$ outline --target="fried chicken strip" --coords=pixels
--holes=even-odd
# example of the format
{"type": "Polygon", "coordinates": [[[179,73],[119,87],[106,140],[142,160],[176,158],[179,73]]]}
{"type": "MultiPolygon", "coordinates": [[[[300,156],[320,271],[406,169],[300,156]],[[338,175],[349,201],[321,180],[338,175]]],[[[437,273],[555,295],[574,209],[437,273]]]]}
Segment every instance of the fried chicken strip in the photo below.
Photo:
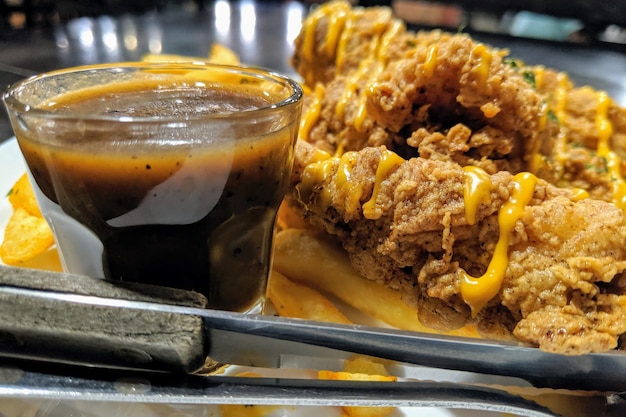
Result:
{"type": "Polygon", "coordinates": [[[557,188],[536,177],[529,192],[528,202],[520,206],[520,215],[513,219],[510,231],[504,232],[499,214],[524,186],[517,177],[505,171],[488,176],[488,194],[481,199],[473,218],[467,217],[467,171],[454,162],[414,158],[404,160],[383,147],[371,147],[334,157],[324,155],[300,140],[297,147],[291,199],[301,207],[306,218],[338,239],[349,254],[354,266],[364,276],[400,290],[418,306],[419,318],[424,324],[446,330],[474,321],[487,337],[507,338],[509,330],[517,338],[547,351],[569,354],[606,351],[617,347],[620,334],[626,332],[626,303],[623,274],[626,267],[626,216],[616,205],[593,199],[580,199],[571,191],[557,188]],[[468,276],[479,281],[491,279],[485,273],[492,267],[498,244],[506,232],[504,274],[496,292],[474,311],[463,290],[463,282],[468,276]]]}
{"type": "Polygon", "coordinates": [[[539,66],[531,67],[508,55],[508,51],[490,47],[464,34],[452,34],[439,31],[411,32],[384,7],[368,8],[350,7],[348,3],[338,1],[319,6],[305,22],[296,42],[293,64],[315,95],[306,99],[304,117],[308,125],[301,138],[321,149],[333,152],[357,150],[367,146],[384,146],[408,159],[416,156],[478,166],[490,173],[505,170],[514,173],[529,171],[555,185],[585,189],[592,197],[613,202],[626,210],[626,184],[623,174],[626,170],[626,110],[616,104],[605,93],[586,87],[575,87],[566,74],[539,66]]]}
{"type": "Polygon", "coordinates": [[[389,8],[351,8],[344,2],[332,2],[316,9],[304,24],[304,29],[296,40],[294,59],[295,67],[312,90],[321,84],[324,88],[314,125],[304,139],[323,149],[358,150],[365,146],[385,146],[407,157],[421,155],[482,166],[490,172],[505,170],[517,172],[524,168],[526,156],[535,151],[542,139],[538,135],[542,106],[542,97],[516,68],[503,60],[507,52],[488,47],[463,34],[454,35],[436,31],[416,33],[407,31],[399,20],[394,18],[389,8]]]}

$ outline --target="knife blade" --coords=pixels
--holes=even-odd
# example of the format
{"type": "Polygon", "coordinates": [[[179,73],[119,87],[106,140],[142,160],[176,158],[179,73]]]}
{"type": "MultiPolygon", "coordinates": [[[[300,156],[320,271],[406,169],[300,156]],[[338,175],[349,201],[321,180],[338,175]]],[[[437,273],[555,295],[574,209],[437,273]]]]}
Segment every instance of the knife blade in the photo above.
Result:
{"type": "MultiPolygon", "coordinates": [[[[208,405],[215,404],[276,405],[313,407],[363,406],[378,407],[436,407],[450,409],[477,410],[504,413],[517,416],[540,417],[559,417],[557,413],[532,401],[497,389],[450,383],[412,381],[393,384],[382,382],[336,381],[309,379],[279,378],[247,378],[227,376],[215,376],[201,377],[195,375],[181,374],[176,375],[141,371],[120,372],[114,369],[99,370],[95,377],[92,369],[68,366],[58,367],[53,364],[43,366],[29,362],[18,362],[11,366],[0,363],[0,397],[59,400],[76,400],[96,402],[208,405]],[[9,383],[3,376],[12,373],[19,376],[9,383]]],[[[599,408],[605,408],[600,399],[599,408]]]]}
{"type": "Polygon", "coordinates": [[[192,373],[201,369],[207,358],[223,363],[267,367],[279,367],[283,357],[293,355],[344,359],[355,353],[393,360],[403,363],[524,379],[537,387],[608,391],[626,391],[626,355],[616,352],[573,357],[547,353],[535,348],[522,346],[511,343],[426,334],[356,325],[328,324],[304,320],[212,310],[204,308],[202,298],[191,292],[131,284],[119,284],[76,275],[0,267],[0,356],[133,369],[143,369],[192,373]]]}

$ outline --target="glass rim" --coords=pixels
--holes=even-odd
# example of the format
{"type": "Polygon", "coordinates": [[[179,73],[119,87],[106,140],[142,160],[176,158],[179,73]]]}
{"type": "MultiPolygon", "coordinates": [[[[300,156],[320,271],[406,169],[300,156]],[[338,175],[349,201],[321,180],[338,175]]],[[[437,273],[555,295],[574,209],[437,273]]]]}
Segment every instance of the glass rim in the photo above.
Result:
{"type": "Polygon", "coordinates": [[[266,113],[271,113],[301,102],[304,95],[303,89],[298,82],[283,74],[263,67],[243,65],[228,65],[195,60],[188,61],[174,61],[152,62],[136,61],[98,64],[70,67],[41,73],[21,80],[7,87],[1,98],[8,110],[50,119],[92,121],[114,121],[120,123],[151,123],[173,121],[214,120],[237,117],[248,117],[266,113]],[[40,81],[62,75],[93,72],[103,70],[127,69],[132,70],[150,69],[193,70],[209,69],[212,68],[222,70],[228,73],[244,75],[286,86],[291,89],[291,94],[284,99],[252,109],[237,111],[212,113],[184,116],[137,116],[60,112],[28,105],[18,97],[19,93],[29,86],[40,81]]]}

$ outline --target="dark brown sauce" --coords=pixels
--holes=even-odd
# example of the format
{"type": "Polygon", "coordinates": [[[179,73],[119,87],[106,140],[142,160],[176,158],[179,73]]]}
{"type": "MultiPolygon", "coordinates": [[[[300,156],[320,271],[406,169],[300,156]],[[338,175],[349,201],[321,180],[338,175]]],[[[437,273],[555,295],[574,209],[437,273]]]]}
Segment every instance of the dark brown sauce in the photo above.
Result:
{"type": "MultiPolygon", "coordinates": [[[[294,132],[297,127],[292,125],[257,139],[269,122],[259,121],[258,128],[246,128],[242,133],[248,136],[233,145],[232,141],[206,146],[202,122],[187,119],[183,126],[164,130],[159,138],[144,134],[140,125],[90,121],[78,128],[75,121],[48,121],[46,126],[51,144],[59,137],[76,144],[69,150],[35,144],[26,132],[17,132],[21,147],[36,182],[43,193],[66,213],[93,231],[104,245],[103,261],[105,277],[109,279],[154,284],[196,291],[205,294],[212,308],[240,311],[247,310],[262,297],[268,273],[275,214],[286,188],[291,167],[294,132]],[[186,143],[187,139],[194,139],[193,146],[186,143]]],[[[154,116],[165,113],[194,114],[233,111],[264,106],[267,102],[241,92],[208,90],[204,93],[144,89],[135,91],[113,92],[102,98],[102,91],[71,97],[56,105],[68,111],[112,113],[134,116],[154,116]]]]}

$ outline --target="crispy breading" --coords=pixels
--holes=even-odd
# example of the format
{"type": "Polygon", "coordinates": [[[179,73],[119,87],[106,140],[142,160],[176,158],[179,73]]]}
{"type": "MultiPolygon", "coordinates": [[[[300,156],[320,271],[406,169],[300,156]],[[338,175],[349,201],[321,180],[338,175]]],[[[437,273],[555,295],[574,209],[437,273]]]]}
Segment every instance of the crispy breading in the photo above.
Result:
{"type": "Polygon", "coordinates": [[[417,156],[479,166],[491,174],[501,170],[512,172],[529,171],[554,184],[584,189],[594,198],[615,202],[626,208],[626,191],[617,190],[611,156],[602,151],[598,125],[604,117],[611,130],[607,146],[622,160],[618,164],[621,172],[626,171],[626,110],[609,98],[604,106],[604,93],[585,86],[576,87],[565,73],[540,66],[529,66],[500,49],[478,42],[466,34],[437,31],[412,32],[407,30],[385,7],[366,8],[351,7],[345,2],[335,1],[319,7],[305,22],[304,29],[297,38],[293,62],[311,90],[319,83],[323,84],[325,93],[320,97],[321,109],[303,140],[333,153],[383,145],[406,158],[417,156]]]}
{"type": "Polygon", "coordinates": [[[617,347],[620,335],[626,331],[626,301],[625,297],[626,242],[626,112],[604,92],[574,85],[565,73],[538,66],[531,67],[501,51],[458,33],[408,31],[384,8],[350,7],[341,1],[323,4],[306,20],[296,43],[295,66],[316,96],[305,103],[306,131],[301,132],[292,179],[291,204],[299,204],[308,223],[336,237],[348,252],[353,265],[364,276],[405,292],[418,306],[420,322],[443,331],[473,322],[485,337],[516,338],[550,351],[571,354],[605,351],[617,347]],[[476,208],[465,193],[467,167],[481,167],[490,187],[476,208]],[[466,288],[489,280],[494,259],[498,260],[497,286],[477,295],[466,288]],[[529,192],[528,202],[513,207],[522,188],[529,192]],[[520,215],[501,222],[502,212],[520,215]],[[475,218],[468,217],[469,205],[477,209],[475,218]],[[526,188],[516,174],[530,179],[526,188]],[[327,152],[323,158],[313,148],[327,152]]]}
{"type": "MultiPolygon", "coordinates": [[[[397,166],[381,183],[375,200],[380,212],[375,219],[365,217],[361,207],[372,197],[377,167],[385,148],[368,147],[354,153],[349,186],[337,179],[341,157],[330,158],[324,180],[311,185],[304,180],[295,183],[292,198],[300,202],[309,221],[337,237],[350,256],[355,267],[363,276],[412,293],[424,323],[447,331],[476,319],[479,329],[492,329],[486,337],[508,337],[506,328],[520,339],[550,351],[571,354],[605,351],[616,347],[619,335],[626,331],[624,288],[618,283],[626,266],[626,214],[613,204],[593,199],[578,200],[572,191],[555,187],[542,180],[537,182],[531,199],[511,233],[508,266],[499,292],[475,318],[461,296],[462,270],[475,275],[482,274],[487,268],[499,237],[498,212],[511,195],[515,186],[512,174],[504,171],[491,175],[490,203],[481,205],[473,225],[467,223],[463,196],[464,174],[462,167],[453,162],[412,158],[397,166]],[[363,190],[358,206],[350,204],[353,186],[363,190]],[[322,202],[322,193],[331,200],[322,202]],[[494,317],[501,317],[495,326],[494,317]]],[[[295,158],[304,178],[311,153],[307,144],[299,142],[295,158]]]]}
{"type": "Polygon", "coordinates": [[[464,34],[450,34],[440,31],[415,33],[393,25],[397,21],[387,8],[353,8],[348,12],[342,34],[347,38],[347,45],[338,44],[331,56],[322,56],[328,41],[325,37],[330,16],[317,17],[313,58],[308,60],[304,51],[307,38],[305,31],[297,38],[294,61],[297,69],[312,89],[317,82],[326,85],[319,117],[305,140],[323,149],[357,150],[363,147],[384,145],[405,157],[424,156],[481,166],[490,172],[505,170],[517,172],[525,168],[527,155],[533,152],[543,138],[538,134],[543,99],[518,69],[505,62],[506,51],[487,48],[464,34]],[[313,72],[326,74],[318,77],[308,77],[313,72]],[[361,122],[359,113],[365,111],[365,116],[361,122]]]}

